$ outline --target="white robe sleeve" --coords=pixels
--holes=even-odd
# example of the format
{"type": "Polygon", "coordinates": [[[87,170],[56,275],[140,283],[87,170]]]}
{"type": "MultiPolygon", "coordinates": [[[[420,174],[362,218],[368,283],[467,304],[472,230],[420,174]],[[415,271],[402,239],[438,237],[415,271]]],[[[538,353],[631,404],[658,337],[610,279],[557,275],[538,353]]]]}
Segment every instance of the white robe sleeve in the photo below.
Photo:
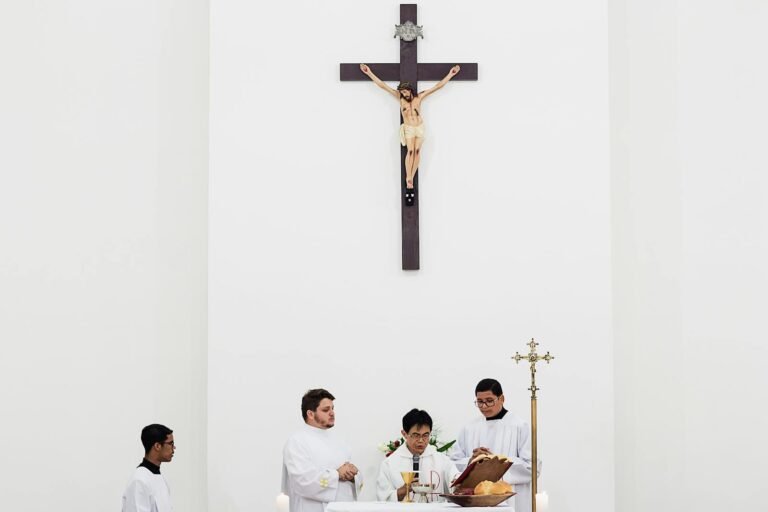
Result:
{"type": "Polygon", "coordinates": [[[447,457],[446,457],[444,466],[441,477],[444,483],[442,487],[446,493],[451,493],[451,486],[453,482],[461,473],[458,469],[456,464],[447,457]]]}
{"type": "Polygon", "coordinates": [[[391,480],[389,468],[386,460],[381,463],[379,470],[377,481],[377,490],[376,492],[378,501],[391,501],[398,502],[397,493],[397,488],[392,480],[391,480]]]}
{"type": "Polygon", "coordinates": [[[291,491],[305,498],[325,502],[335,501],[339,483],[339,475],[336,468],[328,468],[318,467],[301,444],[294,441],[287,444],[284,449],[284,470],[290,478],[291,491]]]}
{"type": "Polygon", "coordinates": [[[460,431],[455,444],[451,448],[449,456],[456,464],[459,467],[463,469],[469,462],[473,448],[469,447],[467,427],[463,427],[460,431]]]}
{"type": "Polygon", "coordinates": [[[364,483],[364,481],[362,472],[358,472],[358,473],[354,478],[353,485],[354,483],[354,498],[355,500],[359,499],[360,494],[361,494],[364,483]]]}
{"type": "MultiPolygon", "coordinates": [[[[517,456],[509,454],[513,464],[504,476],[504,480],[512,484],[526,484],[531,481],[532,469],[532,458],[531,453],[530,430],[526,422],[522,426],[517,429],[517,440],[518,451],[517,456]]],[[[537,469],[540,474],[541,469],[540,460],[537,469]]]]}
{"type": "Polygon", "coordinates": [[[142,482],[134,479],[129,485],[123,496],[122,512],[152,512],[152,505],[149,488],[142,482]]]}

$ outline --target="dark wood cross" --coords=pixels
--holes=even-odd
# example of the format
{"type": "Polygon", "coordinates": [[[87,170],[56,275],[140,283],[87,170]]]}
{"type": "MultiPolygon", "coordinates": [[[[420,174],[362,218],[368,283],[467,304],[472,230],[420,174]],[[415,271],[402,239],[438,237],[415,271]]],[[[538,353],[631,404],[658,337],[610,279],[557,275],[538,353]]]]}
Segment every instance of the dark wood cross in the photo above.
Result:
{"type": "MultiPolygon", "coordinates": [[[[439,81],[448,74],[449,70],[456,64],[460,65],[461,71],[451,80],[477,80],[478,70],[478,63],[417,63],[417,39],[408,41],[401,37],[400,44],[400,63],[366,63],[369,67],[382,81],[409,82],[418,88],[418,80],[439,81]]],[[[406,147],[401,147],[401,188],[402,236],[402,270],[419,270],[419,215],[418,172],[414,180],[414,188],[417,192],[412,206],[406,206],[405,197],[405,182],[406,172],[405,163],[406,147]]],[[[340,68],[340,77],[342,81],[370,81],[369,77],[364,74],[359,67],[360,63],[341,63],[340,68]]],[[[417,22],[417,4],[400,4],[400,23],[405,26],[409,21],[415,26],[417,22]]]]}

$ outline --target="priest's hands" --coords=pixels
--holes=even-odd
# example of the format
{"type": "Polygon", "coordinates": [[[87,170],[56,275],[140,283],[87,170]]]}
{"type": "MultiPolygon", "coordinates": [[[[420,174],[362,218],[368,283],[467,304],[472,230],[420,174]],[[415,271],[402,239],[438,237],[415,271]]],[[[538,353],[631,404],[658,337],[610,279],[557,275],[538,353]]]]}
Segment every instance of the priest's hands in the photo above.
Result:
{"type": "Polygon", "coordinates": [[[338,474],[341,481],[353,481],[358,472],[358,468],[353,464],[349,462],[345,462],[344,464],[337,469],[338,474]]]}

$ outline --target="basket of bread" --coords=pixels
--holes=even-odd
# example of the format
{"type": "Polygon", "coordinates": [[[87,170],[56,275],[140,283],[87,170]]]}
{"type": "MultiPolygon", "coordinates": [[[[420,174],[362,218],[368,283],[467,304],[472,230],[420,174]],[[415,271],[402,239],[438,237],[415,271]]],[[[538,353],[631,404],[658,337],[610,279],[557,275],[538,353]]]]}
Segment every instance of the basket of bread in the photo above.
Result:
{"type": "Polygon", "coordinates": [[[505,501],[515,494],[512,485],[500,479],[513,463],[505,456],[483,454],[472,460],[462,474],[452,483],[453,493],[440,495],[450,501],[464,507],[490,507],[495,506],[505,501]]]}

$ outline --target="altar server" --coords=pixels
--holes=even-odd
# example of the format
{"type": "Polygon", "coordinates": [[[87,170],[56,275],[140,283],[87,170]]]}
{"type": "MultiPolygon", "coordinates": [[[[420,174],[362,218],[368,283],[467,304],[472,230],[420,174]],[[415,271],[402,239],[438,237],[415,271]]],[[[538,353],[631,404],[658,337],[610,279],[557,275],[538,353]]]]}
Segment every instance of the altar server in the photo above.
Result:
{"type": "Polygon", "coordinates": [[[302,414],[305,424],[287,440],[283,452],[282,491],[289,497],[289,512],[323,512],[330,501],[354,501],[363,482],[356,466],[350,462],[352,449],[344,442],[329,431],[335,425],[334,396],[325,389],[314,389],[308,391],[302,398],[302,414]]]}
{"type": "MultiPolygon", "coordinates": [[[[506,481],[514,485],[515,497],[515,511],[522,512],[531,510],[531,494],[530,487],[532,466],[531,461],[530,425],[504,408],[504,397],[501,385],[497,380],[488,378],[480,381],[475,388],[475,403],[482,416],[464,426],[460,432],[450,456],[462,469],[475,457],[481,454],[497,454],[506,456],[514,463],[502,478],[506,481]]],[[[541,460],[537,467],[541,469],[541,460]]]]}
{"type": "Polygon", "coordinates": [[[145,456],[137,468],[122,497],[122,512],[169,512],[173,510],[168,483],[159,471],[161,463],[171,461],[175,452],[175,444],[172,430],[161,424],[152,424],[143,428],[141,434],[141,441],[145,451],[145,456]]]}
{"type": "Polygon", "coordinates": [[[402,501],[406,494],[406,487],[401,472],[406,471],[418,471],[417,476],[421,483],[439,483],[436,493],[450,493],[450,485],[456,477],[460,474],[456,466],[450,458],[442,453],[437,452],[435,446],[429,444],[433,424],[432,419],[426,411],[413,409],[402,418],[402,433],[405,443],[398,448],[381,463],[377,483],[377,499],[381,501],[402,501]]]}

